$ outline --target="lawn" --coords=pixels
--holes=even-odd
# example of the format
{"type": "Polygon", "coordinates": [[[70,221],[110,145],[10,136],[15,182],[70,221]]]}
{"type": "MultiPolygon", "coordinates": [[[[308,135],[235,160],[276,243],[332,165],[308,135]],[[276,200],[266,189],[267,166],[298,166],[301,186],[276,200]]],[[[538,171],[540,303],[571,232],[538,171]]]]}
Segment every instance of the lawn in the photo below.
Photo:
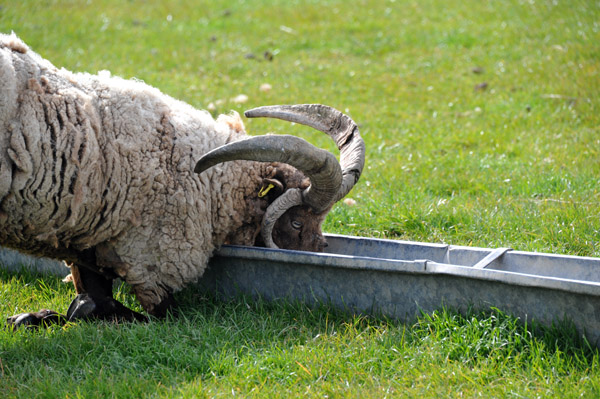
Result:
{"type": "MultiPolygon", "coordinates": [[[[8,0],[0,6],[0,32],[15,31],[33,49],[57,65],[76,71],[110,70],[115,75],[142,80],[197,107],[210,109],[215,114],[275,103],[321,102],[347,112],[359,125],[367,146],[367,164],[362,178],[350,194],[357,205],[336,205],[324,225],[325,232],[591,256],[600,257],[600,4],[596,1],[439,1],[250,0],[181,2],[8,0]]],[[[142,324],[81,323],[37,332],[0,330],[0,397],[269,397],[492,397],[600,397],[600,355],[563,323],[547,329],[523,323],[498,309],[476,310],[462,316],[446,308],[407,322],[349,314],[324,305],[311,308],[299,303],[253,301],[245,297],[228,303],[187,290],[178,296],[183,308],[178,318],[142,324]]],[[[0,272],[0,316],[47,306],[65,312],[74,290],[53,277],[0,272]]],[[[333,144],[323,134],[276,121],[246,120],[249,133],[293,133],[333,152],[333,144]]],[[[129,306],[140,308],[124,286],[117,296],[129,306]]]]}

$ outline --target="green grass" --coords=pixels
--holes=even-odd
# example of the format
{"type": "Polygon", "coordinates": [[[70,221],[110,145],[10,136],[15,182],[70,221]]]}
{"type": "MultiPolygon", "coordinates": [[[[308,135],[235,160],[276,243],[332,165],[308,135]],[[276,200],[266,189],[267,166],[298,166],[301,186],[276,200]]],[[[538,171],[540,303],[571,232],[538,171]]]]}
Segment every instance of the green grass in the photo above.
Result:
{"type": "MultiPolygon", "coordinates": [[[[350,194],[357,206],[336,205],[324,227],[327,232],[593,256],[600,256],[600,4],[596,1],[426,1],[256,0],[177,2],[20,0],[0,4],[0,32],[16,31],[33,49],[58,66],[78,71],[111,70],[113,74],[140,79],[200,108],[215,104],[215,114],[275,103],[323,102],[345,111],[358,122],[367,145],[367,165],[359,184],[350,194]],[[239,105],[231,99],[245,93],[250,100],[239,105]],[[260,91],[262,83],[272,84],[272,91],[260,91]],[[487,90],[475,89],[487,82],[487,90]]],[[[205,397],[238,395],[256,397],[310,396],[319,397],[465,396],[512,397],[598,397],[600,392],[599,355],[576,337],[568,324],[547,330],[523,324],[497,310],[461,315],[446,309],[407,323],[347,314],[324,305],[313,308],[287,303],[270,304],[242,299],[228,303],[194,295],[193,290],[180,296],[185,308],[179,318],[142,325],[80,324],[37,332],[0,332],[0,397],[205,397]]],[[[0,315],[47,307],[64,311],[74,291],[53,278],[2,273],[0,280],[0,315]]],[[[326,149],[335,150],[325,135],[278,121],[254,120],[245,123],[252,134],[293,132],[326,149]]],[[[117,296],[130,306],[139,307],[123,286],[117,296]]]]}
{"type": "MultiPolygon", "coordinates": [[[[82,323],[41,331],[0,331],[0,396],[5,397],[132,397],[229,397],[235,394],[252,397],[284,398],[292,396],[324,397],[453,397],[457,395],[493,397],[596,397],[600,392],[600,360],[597,350],[592,349],[566,324],[549,328],[524,324],[496,309],[485,312],[470,311],[463,315],[444,309],[422,316],[413,323],[403,324],[383,318],[360,316],[333,309],[325,304],[309,307],[299,303],[280,302],[272,303],[244,298],[226,302],[203,296],[191,289],[179,294],[182,314],[175,318],[143,324],[82,323]]],[[[70,289],[56,279],[24,273],[18,275],[1,271],[3,283],[2,303],[11,298],[19,298],[18,306],[55,304],[59,307],[70,289]]]]}

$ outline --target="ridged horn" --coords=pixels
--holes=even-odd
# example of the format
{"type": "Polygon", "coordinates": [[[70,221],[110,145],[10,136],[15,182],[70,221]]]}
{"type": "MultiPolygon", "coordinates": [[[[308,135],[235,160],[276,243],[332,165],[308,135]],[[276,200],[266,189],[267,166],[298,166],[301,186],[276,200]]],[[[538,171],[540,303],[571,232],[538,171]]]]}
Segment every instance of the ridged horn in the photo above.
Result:
{"type": "Polygon", "coordinates": [[[337,202],[348,194],[359,179],[363,169],[365,160],[365,145],[360,135],[357,125],[350,117],[331,107],[319,104],[303,104],[301,105],[279,105],[259,107],[245,112],[245,116],[250,118],[261,117],[276,118],[309,126],[327,134],[334,140],[340,152],[340,164],[342,171],[342,184],[333,202],[337,202]]]}
{"type": "Polygon", "coordinates": [[[311,207],[317,214],[325,211],[333,202],[338,193],[342,180],[342,172],[335,156],[329,152],[316,147],[301,138],[288,135],[266,135],[253,137],[221,146],[207,153],[197,163],[194,170],[197,174],[219,163],[237,160],[245,160],[267,162],[278,162],[288,164],[303,172],[310,180],[311,184],[302,194],[303,203],[311,207]]]}
{"type": "Polygon", "coordinates": [[[327,151],[315,147],[304,140],[293,136],[260,136],[224,145],[206,154],[197,162],[194,171],[199,173],[221,162],[237,160],[250,160],[268,162],[279,162],[289,164],[302,172],[310,179],[311,185],[306,190],[292,189],[287,190],[268,207],[262,220],[261,235],[267,247],[277,248],[272,238],[272,233],[276,220],[292,207],[305,204],[312,208],[315,213],[321,213],[327,210],[336,202],[348,194],[361,175],[365,158],[365,146],[354,121],[336,109],[318,104],[305,104],[303,105],[279,105],[260,107],[244,112],[247,118],[270,117],[310,126],[327,134],[334,140],[340,152],[340,164],[336,160],[335,156],[327,151]]]}

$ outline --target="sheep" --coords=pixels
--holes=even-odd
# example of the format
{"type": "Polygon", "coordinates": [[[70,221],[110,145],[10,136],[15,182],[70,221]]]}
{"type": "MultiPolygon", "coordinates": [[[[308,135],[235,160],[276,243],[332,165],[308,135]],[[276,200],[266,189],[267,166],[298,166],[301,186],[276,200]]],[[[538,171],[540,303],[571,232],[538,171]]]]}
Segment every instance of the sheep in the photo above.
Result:
{"type": "Polygon", "coordinates": [[[48,309],[9,317],[7,323],[12,327],[42,325],[82,319],[102,319],[122,321],[148,320],[146,315],[130,310],[113,298],[112,283],[117,277],[129,284],[144,310],[151,316],[163,317],[176,305],[172,294],[201,277],[212,253],[223,244],[250,245],[322,252],[326,244],[320,228],[331,207],[351,190],[358,180],[364,165],[365,147],[356,125],[349,117],[330,107],[314,104],[260,107],[246,112],[247,117],[271,117],[307,125],[330,135],[340,151],[340,162],[332,153],[318,148],[297,137],[285,135],[247,136],[242,119],[236,112],[213,119],[211,114],[168,96],[138,80],[127,80],[102,72],[96,75],[59,69],[33,51],[14,34],[0,36],[0,245],[30,254],[64,260],[69,267],[77,295],[64,316],[48,309]]]}

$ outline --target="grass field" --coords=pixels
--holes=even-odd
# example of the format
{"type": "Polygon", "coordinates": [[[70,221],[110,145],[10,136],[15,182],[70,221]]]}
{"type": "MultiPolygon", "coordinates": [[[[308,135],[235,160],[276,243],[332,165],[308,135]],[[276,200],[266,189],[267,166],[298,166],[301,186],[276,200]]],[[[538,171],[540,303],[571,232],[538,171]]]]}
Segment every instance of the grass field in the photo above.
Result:
{"type": "MultiPolygon", "coordinates": [[[[16,31],[32,48],[57,65],[76,71],[110,70],[115,75],[140,79],[200,108],[211,108],[215,114],[275,103],[323,102],[348,113],[359,125],[367,146],[367,165],[360,182],[350,194],[356,206],[337,205],[323,228],[334,233],[592,256],[600,257],[600,3],[596,1],[439,1],[250,0],[178,2],[9,0],[0,6],[0,32],[16,31]],[[241,93],[249,97],[246,103],[235,100],[241,93]],[[266,82],[272,90],[260,90],[266,82]]],[[[600,357],[565,324],[546,330],[522,323],[496,309],[462,315],[446,309],[405,323],[381,318],[352,315],[323,306],[312,309],[297,303],[266,303],[242,298],[229,303],[198,296],[190,289],[179,296],[183,311],[179,317],[146,325],[80,324],[36,332],[0,332],[0,397],[284,397],[295,396],[320,397],[600,397],[600,357]]],[[[0,316],[47,306],[65,312],[74,290],[53,278],[0,272],[0,316]]],[[[276,121],[254,120],[245,122],[250,133],[293,133],[333,152],[333,146],[323,134],[276,121]]],[[[130,306],[138,306],[124,287],[117,295],[130,306]]]]}

